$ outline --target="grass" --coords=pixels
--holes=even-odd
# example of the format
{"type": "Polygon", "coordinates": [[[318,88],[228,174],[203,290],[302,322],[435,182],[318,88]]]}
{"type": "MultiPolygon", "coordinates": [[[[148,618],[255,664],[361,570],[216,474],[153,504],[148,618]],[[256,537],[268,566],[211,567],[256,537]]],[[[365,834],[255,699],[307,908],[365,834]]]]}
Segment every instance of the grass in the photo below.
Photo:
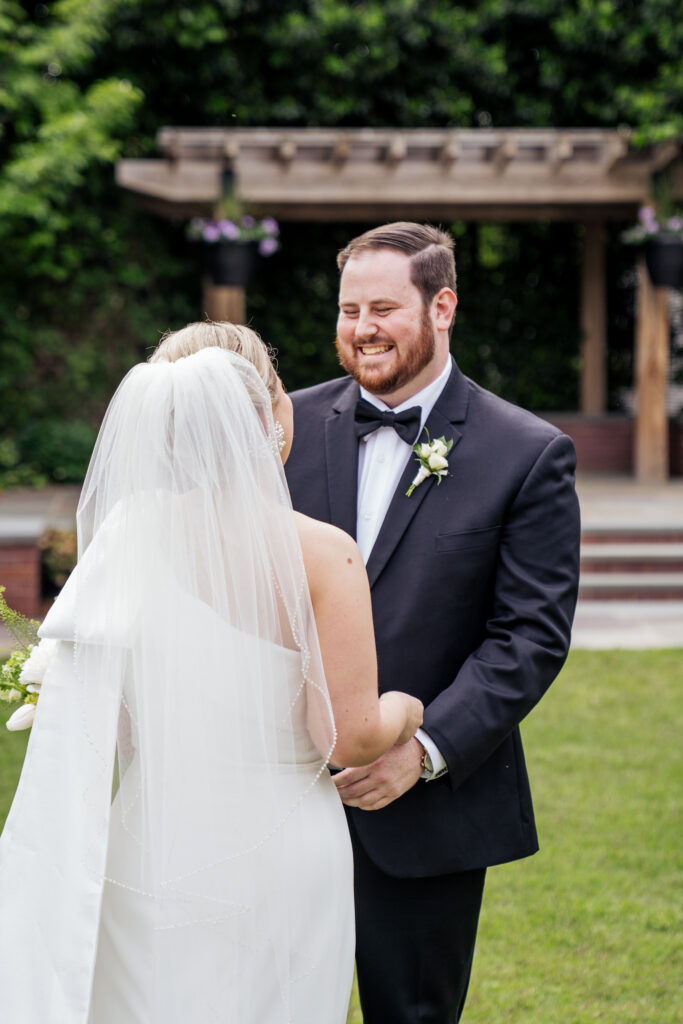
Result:
{"type": "Polygon", "coordinates": [[[527,722],[524,730],[542,851],[528,860],[489,871],[470,997],[462,1024],[582,1024],[599,1020],[613,1024],[672,1024],[680,1020],[681,920],[681,836],[679,812],[681,769],[681,683],[683,679],[683,650],[573,652],[562,675],[527,722]]]}
{"type": "MultiPolygon", "coordinates": [[[[631,652],[572,652],[565,671],[523,727],[542,851],[530,859],[489,870],[471,988],[462,1024],[668,1024],[680,1020],[681,914],[680,884],[682,863],[677,793],[681,777],[680,740],[682,722],[680,684],[683,679],[683,650],[631,652]]],[[[16,784],[26,744],[26,733],[11,734],[0,728],[0,825],[4,820],[16,784]]],[[[355,994],[347,1024],[363,1024],[355,994]]]]}
{"type": "Polygon", "coordinates": [[[17,706],[0,702],[0,831],[4,825],[19,777],[29,736],[29,731],[15,732],[10,732],[4,727],[4,723],[17,706]]]}

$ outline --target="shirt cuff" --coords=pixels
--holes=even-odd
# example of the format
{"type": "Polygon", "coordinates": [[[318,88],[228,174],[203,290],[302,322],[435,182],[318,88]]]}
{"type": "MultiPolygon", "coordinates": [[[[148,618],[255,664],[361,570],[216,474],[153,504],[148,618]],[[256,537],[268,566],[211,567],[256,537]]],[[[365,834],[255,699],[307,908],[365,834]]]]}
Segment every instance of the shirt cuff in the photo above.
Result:
{"type": "Polygon", "coordinates": [[[428,734],[422,729],[418,728],[415,734],[415,738],[420,742],[427,752],[432,762],[432,772],[424,771],[420,777],[428,781],[434,779],[443,774],[448,770],[447,765],[443,756],[434,742],[428,734]]]}

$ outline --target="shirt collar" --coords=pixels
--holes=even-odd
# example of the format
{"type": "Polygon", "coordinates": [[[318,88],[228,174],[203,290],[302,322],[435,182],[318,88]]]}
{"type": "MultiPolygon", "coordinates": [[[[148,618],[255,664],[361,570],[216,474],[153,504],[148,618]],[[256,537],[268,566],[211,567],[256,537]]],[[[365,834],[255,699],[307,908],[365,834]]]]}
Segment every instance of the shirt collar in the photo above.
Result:
{"type": "MultiPolygon", "coordinates": [[[[421,406],[421,428],[423,427],[446,384],[451,373],[452,363],[450,354],[443,369],[437,378],[418,392],[391,410],[396,413],[415,406],[421,406]]],[[[374,395],[361,386],[360,391],[361,396],[377,408],[383,410],[391,408],[378,396],[374,395]]]]}

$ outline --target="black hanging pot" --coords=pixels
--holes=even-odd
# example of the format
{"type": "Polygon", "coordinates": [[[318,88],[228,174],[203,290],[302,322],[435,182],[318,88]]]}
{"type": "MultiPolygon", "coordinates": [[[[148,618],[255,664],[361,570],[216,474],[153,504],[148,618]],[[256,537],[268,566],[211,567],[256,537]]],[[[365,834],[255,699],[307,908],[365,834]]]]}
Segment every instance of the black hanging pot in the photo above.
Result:
{"type": "Polygon", "coordinates": [[[673,236],[661,235],[651,239],[645,244],[644,253],[646,264],[653,284],[658,287],[668,287],[679,288],[683,287],[683,240],[673,236]]]}
{"type": "Polygon", "coordinates": [[[235,286],[246,287],[251,279],[255,268],[258,256],[258,241],[252,241],[242,242],[230,240],[223,240],[213,243],[204,243],[201,250],[203,271],[212,281],[214,285],[235,286]]]}

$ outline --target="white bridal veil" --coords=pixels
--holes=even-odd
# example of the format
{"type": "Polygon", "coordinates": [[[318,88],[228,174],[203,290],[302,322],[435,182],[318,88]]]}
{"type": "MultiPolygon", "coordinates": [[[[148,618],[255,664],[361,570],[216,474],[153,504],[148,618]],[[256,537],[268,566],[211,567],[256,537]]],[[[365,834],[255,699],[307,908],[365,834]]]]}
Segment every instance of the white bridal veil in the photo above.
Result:
{"type": "Polygon", "coordinates": [[[0,995],[3,1019],[14,1024],[87,1024],[96,968],[102,906],[124,907],[109,923],[113,945],[132,951],[151,1021],[237,1021],[249,1014],[249,989],[267,982],[248,973],[264,957],[284,1003],[293,972],[313,970],[314,950],[294,966],[287,931],[294,925],[288,891],[303,836],[296,825],[302,806],[318,787],[335,740],[297,532],[275,440],[270,396],[252,365],[234,353],[211,347],[173,363],[141,364],[128,373],[110,404],[94,452],[78,508],[79,564],[43,624],[41,635],[62,640],[41,693],[21,782],[0,844],[0,995]]]}

